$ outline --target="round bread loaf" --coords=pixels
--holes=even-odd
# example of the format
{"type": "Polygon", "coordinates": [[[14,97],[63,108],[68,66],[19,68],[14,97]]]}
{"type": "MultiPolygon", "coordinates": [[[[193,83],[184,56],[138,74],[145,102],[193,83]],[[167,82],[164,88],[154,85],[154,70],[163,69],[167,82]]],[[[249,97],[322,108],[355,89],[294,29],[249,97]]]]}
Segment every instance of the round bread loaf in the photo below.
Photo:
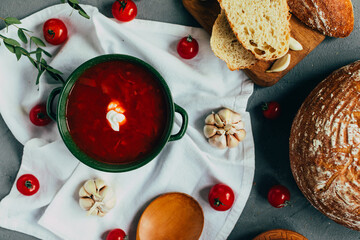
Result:
{"type": "Polygon", "coordinates": [[[356,230],[360,230],[360,60],[334,72],[317,86],[306,99],[300,108],[293,122],[290,137],[289,153],[292,172],[299,188],[314,207],[336,222],[356,230]]]}

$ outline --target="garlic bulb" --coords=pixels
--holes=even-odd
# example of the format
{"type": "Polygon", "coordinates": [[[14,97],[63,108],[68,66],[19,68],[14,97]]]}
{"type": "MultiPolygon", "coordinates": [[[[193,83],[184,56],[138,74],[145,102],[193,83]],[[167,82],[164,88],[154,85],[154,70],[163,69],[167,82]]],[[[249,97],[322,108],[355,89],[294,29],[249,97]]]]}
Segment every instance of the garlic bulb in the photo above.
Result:
{"type": "Polygon", "coordinates": [[[244,124],[241,119],[241,115],[229,109],[224,109],[220,110],[217,114],[213,113],[207,116],[205,120],[205,125],[203,130],[206,138],[209,138],[209,142],[211,145],[221,149],[223,149],[227,147],[232,148],[238,146],[239,142],[245,138],[246,133],[244,129],[244,124]]]}
{"type": "Polygon", "coordinates": [[[116,200],[115,194],[112,188],[106,185],[104,181],[100,179],[91,179],[86,181],[79,191],[79,198],[80,196],[79,203],[81,208],[87,211],[88,215],[95,215],[103,217],[107,213],[115,206],[116,200]]]}

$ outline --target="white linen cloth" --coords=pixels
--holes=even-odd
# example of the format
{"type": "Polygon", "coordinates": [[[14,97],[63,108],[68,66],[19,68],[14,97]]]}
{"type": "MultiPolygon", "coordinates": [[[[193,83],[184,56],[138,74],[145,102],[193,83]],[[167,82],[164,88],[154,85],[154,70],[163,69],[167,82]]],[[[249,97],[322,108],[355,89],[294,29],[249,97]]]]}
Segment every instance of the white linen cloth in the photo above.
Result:
{"type": "MultiPolygon", "coordinates": [[[[60,85],[45,74],[41,77],[39,86],[34,85],[37,72],[27,59],[23,58],[18,61],[4,46],[0,46],[0,111],[4,120],[18,141],[25,145],[21,166],[17,178],[23,174],[30,173],[38,177],[41,187],[37,194],[27,197],[20,194],[14,185],[9,194],[0,203],[0,226],[32,235],[42,239],[103,239],[107,232],[113,228],[123,228],[131,239],[135,239],[137,223],[142,212],[153,199],[161,194],[169,192],[184,192],[195,198],[201,204],[205,218],[205,223],[201,238],[205,240],[226,239],[236,223],[245,205],[251,190],[254,171],[254,148],[250,117],[246,111],[247,101],[253,90],[253,84],[242,71],[229,71],[224,62],[215,57],[209,46],[209,36],[203,29],[136,19],[128,23],[121,23],[103,16],[95,7],[83,6],[92,19],[86,20],[74,12],[70,17],[71,9],[62,5],[56,5],[43,10],[22,20],[22,27],[33,31],[32,35],[41,36],[43,23],[50,18],[61,18],[68,27],[69,38],[65,44],[58,46],[47,45],[45,49],[53,54],[53,58],[48,60],[49,64],[63,72],[65,80],[75,68],[87,60],[99,55],[112,53],[127,54],[137,57],[147,62],[160,72],[168,84],[175,102],[186,110],[189,116],[189,124],[185,136],[180,140],[168,143],[162,151],[153,161],[138,169],[124,173],[106,173],[92,169],[81,163],[67,150],[60,137],[55,122],[43,128],[31,124],[28,118],[30,108],[40,102],[45,102],[51,90],[60,85]],[[242,114],[247,134],[245,140],[235,149],[219,150],[209,145],[203,134],[204,119],[210,113],[223,107],[228,107],[242,114]],[[78,190],[85,180],[97,177],[102,178],[116,190],[117,204],[105,217],[88,216],[78,205],[78,190]],[[208,203],[207,197],[210,187],[221,182],[228,185],[235,191],[235,203],[229,211],[219,212],[212,209],[208,203]],[[179,39],[189,34],[198,40],[200,48],[199,53],[194,59],[186,60],[179,57],[176,51],[176,45],[179,39]]],[[[9,31],[2,30],[1,34],[15,38],[17,29],[9,26],[9,31]]],[[[181,124],[181,117],[177,113],[173,131],[175,134],[181,124]]]]}

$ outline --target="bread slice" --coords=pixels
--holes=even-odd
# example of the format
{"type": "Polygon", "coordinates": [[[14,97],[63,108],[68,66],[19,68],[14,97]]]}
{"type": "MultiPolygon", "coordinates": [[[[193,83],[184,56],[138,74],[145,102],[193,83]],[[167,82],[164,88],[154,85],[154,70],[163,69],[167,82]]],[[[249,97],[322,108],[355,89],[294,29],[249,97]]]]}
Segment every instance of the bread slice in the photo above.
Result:
{"type": "Polygon", "coordinates": [[[288,4],[292,13],[303,22],[310,27],[319,31],[323,34],[328,36],[341,38],[346,37],[353,31],[354,23],[354,17],[353,8],[351,0],[288,0],[288,4]]]}
{"type": "Polygon", "coordinates": [[[255,64],[257,60],[254,55],[242,46],[237,39],[230,26],[225,15],[224,10],[218,16],[213,26],[210,43],[212,50],[216,56],[225,61],[229,69],[233,71],[241,69],[248,68],[255,64]]]}
{"type": "Polygon", "coordinates": [[[233,31],[242,45],[253,53],[256,58],[263,60],[272,60],[277,59],[285,55],[289,51],[290,28],[290,17],[289,8],[286,0],[218,0],[222,9],[224,9],[228,20],[233,31]]]}

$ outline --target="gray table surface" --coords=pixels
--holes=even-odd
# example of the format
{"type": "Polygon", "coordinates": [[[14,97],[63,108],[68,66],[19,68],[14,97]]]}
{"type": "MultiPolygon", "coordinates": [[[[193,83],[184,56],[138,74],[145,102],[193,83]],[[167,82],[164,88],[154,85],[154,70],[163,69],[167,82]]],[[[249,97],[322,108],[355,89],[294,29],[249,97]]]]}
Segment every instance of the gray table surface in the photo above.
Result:
{"type": "MultiPolygon", "coordinates": [[[[348,38],[342,39],[328,38],[281,80],[275,86],[264,88],[255,86],[254,92],[249,100],[247,110],[251,113],[256,155],[256,168],[254,182],[250,197],[244,210],[228,239],[233,240],[248,240],[265,231],[279,228],[297,231],[310,239],[321,240],[360,239],[360,233],[346,228],[333,222],[313,208],[298,189],[291,173],[288,155],[288,141],[291,124],[293,118],[304,99],[317,84],[334,70],[353,61],[360,59],[360,25],[360,1],[354,0],[355,24],[354,31],[348,38]],[[292,205],[281,209],[275,209],[268,204],[266,197],[268,189],[275,184],[282,184],[288,187],[291,193],[292,205]],[[271,100],[280,102],[282,109],[282,115],[278,120],[270,121],[263,118],[260,107],[262,103],[271,100]]],[[[13,183],[20,164],[23,147],[13,136],[0,116],[0,200],[7,195],[13,183]]],[[[198,27],[200,26],[185,9],[180,0],[135,0],[138,7],[138,18],[179,24],[198,27]]],[[[17,0],[0,0],[0,17],[16,17],[20,19],[49,6],[60,3],[60,0],[33,0],[29,1],[17,0]]],[[[114,0],[80,0],[80,3],[95,5],[106,16],[111,17],[111,6],[114,0]]],[[[0,228],[0,239],[30,240],[35,238],[30,236],[0,228]]],[[[2,22],[0,28],[5,27],[2,22]]]]}

